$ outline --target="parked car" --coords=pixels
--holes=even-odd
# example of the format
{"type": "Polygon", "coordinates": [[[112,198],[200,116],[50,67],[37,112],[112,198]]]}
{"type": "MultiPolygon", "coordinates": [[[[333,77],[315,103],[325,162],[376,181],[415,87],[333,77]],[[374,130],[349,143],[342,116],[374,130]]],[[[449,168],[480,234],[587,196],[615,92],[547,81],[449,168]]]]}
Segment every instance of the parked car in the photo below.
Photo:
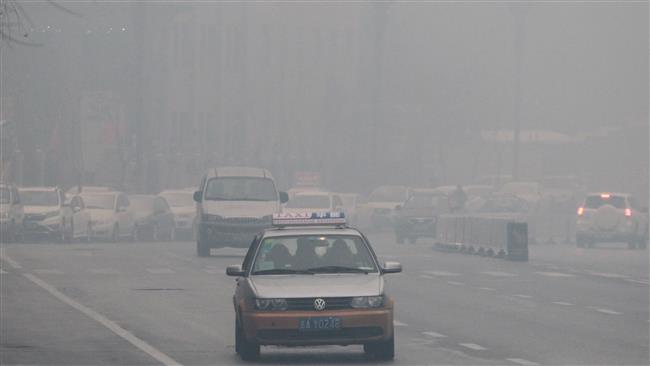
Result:
{"type": "Polygon", "coordinates": [[[86,209],[90,211],[92,234],[93,238],[108,239],[115,242],[122,238],[135,239],[136,235],[134,217],[130,207],[130,203],[126,194],[121,192],[88,192],[80,194],[84,201],[86,209]]]}
{"type": "Polygon", "coordinates": [[[599,193],[589,193],[577,211],[576,242],[578,247],[592,246],[598,243],[607,242],[622,242],[627,243],[630,249],[647,247],[648,237],[648,209],[640,207],[632,195],[625,193],[618,193],[603,192],[599,193]]]}
{"type": "Polygon", "coordinates": [[[295,194],[289,202],[285,206],[283,212],[292,213],[332,212],[340,212],[343,208],[343,203],[340,197],[336,194],[328,192],[318,192],[304,192],[295,194]]]}
{"type": "Polygon", "coordinates": [[[200,189],[194,193],[194,199],[197,203],[197,219],[198,223],[197,246],[197,256],[209,256],[211,248],[232,247],[247,248],[256,234],[271,226],[272,215],[281,211],[280,205],[288,201],[287,192],[278,192],[272,174],[267,169],[244,167],[224,167],[210,169],[205,173],[199,185],[200,189]]]}
{"type": "Polygon", "coordinates": [[[406,238],[412,244],[416,243],[417,239],[422,237],[435,238],[435,228],[438,215],[450,212],[449,204],[449,200],[447,195],[433,189],[413,189],[409,197],[403,204],[396,207],[395,230],[395,234],[397,243],[402,244],[406,238]]]}
{"type": "Polygon", "coordinates": [[[352,193],[339,193],[338,195],[342,202],[342,210],[345,214],[347,219],[348,224],[353,227],[359,225],[359,206],[361,203],[362,199],[360,194],[352,193]]]}
{"type": "Polygon", "coordinates": [[[56,187],[30,187],[28,188],[19,188],[20,199],[23,205],[24,213],[23,227],[25,236],[33,238],[45,238],[62,242],[70,242],[73,238],[73,214],[71,209],[66,203],[65,193],[60,189],[56,187]]]}
{"type": "Polygon", "coordinates": [[[15,186],[7,184],[0,184],[0,236],[3,242],[10,242],[22,239],[23,231],[23,221],[24,215],[23,206],[17,189],[15,186]]]}
{"type": "Polygon", "coordinates": [[[164,198],[169,205],[175,221],[174,240],[176,240],[181,237],[194,237],[196,230],[196,206],[192,196],[194,191],[186,190],[167,190],[160,193],[159,196],[164,198]]]}
{"type": "Polygon", "coordinates": [[[368,222],[369,226],[374,229],[385,229],[392,228],[394,224],[395,207],[405,202],[409,195],[410,187],[402,186],[380,186],[369,195],[367,204],[364,207],[364,215],[363,219],[368,222]]]}
{"type": "Polygon", "coordinates": [[[129,199],[135,220],[136,230],[136,237],[139,239],[147,239],[155,241],[162,240],[173,240],[175,236],[175,223],[174,216],[166,200],[162,196],[146,195],[131,195],[129,199]]]}
{"type": "Polygon", "coordinates": [[[73,196],[81,194],[83,192],[108,192],[115,191],[112,187],[104,186],[86,186],[78,185],[72,187],[66,191],[66,196],[69,198],[73,197],[73,196]]]}

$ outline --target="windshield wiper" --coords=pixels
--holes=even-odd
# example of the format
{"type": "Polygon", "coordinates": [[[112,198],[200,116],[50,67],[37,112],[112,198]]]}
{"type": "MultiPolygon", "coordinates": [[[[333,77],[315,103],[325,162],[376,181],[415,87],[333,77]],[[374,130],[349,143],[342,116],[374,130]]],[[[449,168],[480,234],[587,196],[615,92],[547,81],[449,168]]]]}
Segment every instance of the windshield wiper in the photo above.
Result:
{"type": "Polygon", "coordinates": [[[313,271],[307,270],[285,269],[287,268],[275,268],[277,269],[260,270],[253,272],[253,275],[265,275],[286,274],[308,274],[313,275],[314,273],[313,271]]]}
{"type": "Polygon", "coordinates": [[[361,273],[368,274],[370,271],[363,269],[354,267],[338,266],[323,266],[319,267],[309,268],[308,271],[324,273],[361,273]]]}

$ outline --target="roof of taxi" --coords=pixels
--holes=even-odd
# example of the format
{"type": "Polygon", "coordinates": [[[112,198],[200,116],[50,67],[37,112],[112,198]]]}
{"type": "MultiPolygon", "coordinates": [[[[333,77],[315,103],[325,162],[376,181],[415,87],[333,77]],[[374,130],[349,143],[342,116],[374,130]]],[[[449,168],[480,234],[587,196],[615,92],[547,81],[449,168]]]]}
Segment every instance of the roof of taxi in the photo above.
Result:
{"type": "Polygon", "coordinates": [[[206,176],[210,178],[215,177],[254,177],[267,178],[274,179],[270,172],[266,169],[262,168],[250,167],[217,167],[206,170],[206,176]]]}
{"type": "Polygon", "coordinates": [[[357,229],[346,227],[318,226],[289,226],[281,228],[274,227],[265,230],[263,234],[264,238],[271,237],[292,236],[323,235],[338,235],[361,236],[361,234],[357,229]]]}

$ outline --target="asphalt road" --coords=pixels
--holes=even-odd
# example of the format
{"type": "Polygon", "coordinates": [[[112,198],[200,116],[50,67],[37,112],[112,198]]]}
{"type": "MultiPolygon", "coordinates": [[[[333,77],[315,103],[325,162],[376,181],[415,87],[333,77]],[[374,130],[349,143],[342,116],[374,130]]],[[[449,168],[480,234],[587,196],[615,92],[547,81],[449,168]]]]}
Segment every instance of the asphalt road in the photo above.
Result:
{"type": "MultiPolygon", "coordinates": [[[[397,245],[390,234],[378,234],[369,236],[376,251],[383,260],[399,260],[404,267],[404,273],[388,277],[390,292],[396,299],[397,364],[410,365],[457,364],[461,365],[610,364],[649,365],[649,309],[648,250],[627,250],[624,246],[608,245],[593,249],[580,249],[567,245],[530,247],[530,262],[524,263],[433,251],[432,242],[423,240],[414,245],[397,245]]],[[[244,251],[235,249],[215,250],[210,258],[196,258],[193,242],[168,243],[3,244],[1,260],[0,364],[131,365],[160,364],[243,364],[234,353],[234,328],[231,298],[235,280],[225,276],[225,266],[241,263],[244,251]]],[[[360,346],[344,347],[288,348],[263,347],[260,364],[375,364],[364,357],[360,346]]]]}

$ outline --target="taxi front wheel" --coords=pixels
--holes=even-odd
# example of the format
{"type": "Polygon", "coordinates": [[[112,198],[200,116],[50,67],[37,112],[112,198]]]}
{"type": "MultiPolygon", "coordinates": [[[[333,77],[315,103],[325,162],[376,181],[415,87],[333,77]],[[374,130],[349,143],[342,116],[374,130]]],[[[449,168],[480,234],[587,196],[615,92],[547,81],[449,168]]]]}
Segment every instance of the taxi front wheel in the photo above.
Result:
{"type": "Polygon", "coordinates": [[[371,358],[378,360],[393,360],[395,352],[394,345],[394,335],[389,340],[364,344],[364,353],[371,358]]]}
{"type": "Polygon", "coordinates": [[[235,349],[237,354],[245,361],[254,361],[259,359],[260,353],[260,345],[246,340],[240,325],[237,321],[235,328],[235,349]]]}

